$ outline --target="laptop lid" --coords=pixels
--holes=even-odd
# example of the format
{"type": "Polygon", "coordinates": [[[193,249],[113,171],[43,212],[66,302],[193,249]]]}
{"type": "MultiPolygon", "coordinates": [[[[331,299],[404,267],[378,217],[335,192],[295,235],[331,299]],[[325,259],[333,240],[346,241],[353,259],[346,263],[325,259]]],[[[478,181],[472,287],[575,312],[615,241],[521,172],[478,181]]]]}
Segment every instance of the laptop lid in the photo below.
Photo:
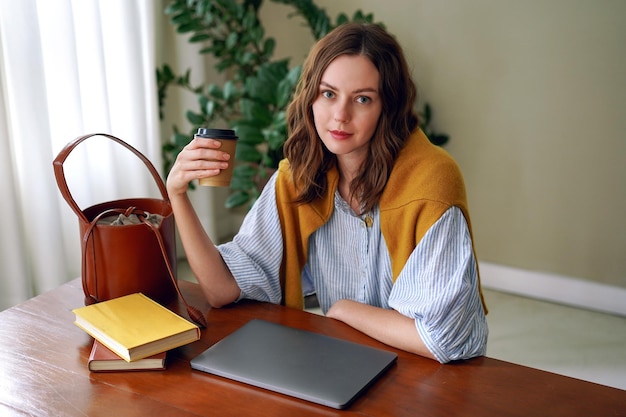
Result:
{"type": "Polygon", "coordinates": [[[191,367],[195,369],[338,409],[345,408],[362,392],[397,360],[397,354],[387,351],[258,319],[254,319],[206,350],[191,361],[191,367]]]}

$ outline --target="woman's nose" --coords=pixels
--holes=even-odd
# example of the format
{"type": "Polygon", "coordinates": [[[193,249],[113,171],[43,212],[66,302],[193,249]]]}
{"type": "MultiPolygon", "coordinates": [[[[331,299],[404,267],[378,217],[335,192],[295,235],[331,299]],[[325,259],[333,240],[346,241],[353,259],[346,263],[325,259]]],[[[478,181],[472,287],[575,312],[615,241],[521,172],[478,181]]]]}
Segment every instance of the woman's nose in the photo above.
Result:
{"type": "Polygon", "coordinates": [[[338,102],[334,110],[334,120],[341,123],[346,123],[350,121],[350,116],[349,111],[347,107],[347,104],[345,103],[338,102]]]}

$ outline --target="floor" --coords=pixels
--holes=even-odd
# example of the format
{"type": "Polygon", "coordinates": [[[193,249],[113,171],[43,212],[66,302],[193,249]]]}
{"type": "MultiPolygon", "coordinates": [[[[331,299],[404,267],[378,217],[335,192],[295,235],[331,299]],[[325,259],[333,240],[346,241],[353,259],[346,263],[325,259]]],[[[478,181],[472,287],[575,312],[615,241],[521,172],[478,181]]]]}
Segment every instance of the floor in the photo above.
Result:
{"type": "Polygon", "coordinates": [[[489,290],[485,290],[485,298],[489,308],[488,321],[490,329],[487,355],[491,357],[626,390],[626,317],[618,316],[550,303],[489,290]]]}
{"type": "MultiPolygon", "coordinates": [[[[490,331],[487,356],[564,375],[626,390],[626,317],[622,317],[555,304],[485,289],[484,294],[489,309],[488,320],[490,331]]],[[[178,266],[180,279],[194,279],[186,264],[182,263],[178,266]]],[[[311,312],[320,313],[312,308],[311,312]]]]}

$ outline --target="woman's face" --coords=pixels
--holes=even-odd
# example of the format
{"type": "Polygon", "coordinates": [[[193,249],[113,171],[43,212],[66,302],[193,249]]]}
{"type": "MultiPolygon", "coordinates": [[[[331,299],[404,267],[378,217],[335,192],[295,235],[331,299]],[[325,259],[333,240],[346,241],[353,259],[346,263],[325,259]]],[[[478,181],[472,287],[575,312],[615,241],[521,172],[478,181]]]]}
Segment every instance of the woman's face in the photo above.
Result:
{"type": "Polygon", "coordinates": [[[348,163],[357,168],[366,157],[369,143],[376,129],[382,109],[382,104],[378,89],[379,85],[379,73],[375,67],[368,58],[358,55],[342,55],[333,60],[322,75],[317,97],[314,101],[312,106],[315,125],[317,132],[327,149],[338,157],[338,161],[348,163]]]}

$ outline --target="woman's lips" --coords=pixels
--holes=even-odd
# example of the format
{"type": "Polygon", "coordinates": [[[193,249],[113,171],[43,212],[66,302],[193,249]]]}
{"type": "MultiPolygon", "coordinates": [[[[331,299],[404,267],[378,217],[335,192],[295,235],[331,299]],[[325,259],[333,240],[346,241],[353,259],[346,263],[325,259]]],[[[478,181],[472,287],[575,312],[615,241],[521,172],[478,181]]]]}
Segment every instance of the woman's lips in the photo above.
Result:
{"type": "Polygon", "coordinates": [[[332,130],[329,132],[334,139],[341,140],[349,138],[352,134],[344,131],[338,130],[332,130]]]}

